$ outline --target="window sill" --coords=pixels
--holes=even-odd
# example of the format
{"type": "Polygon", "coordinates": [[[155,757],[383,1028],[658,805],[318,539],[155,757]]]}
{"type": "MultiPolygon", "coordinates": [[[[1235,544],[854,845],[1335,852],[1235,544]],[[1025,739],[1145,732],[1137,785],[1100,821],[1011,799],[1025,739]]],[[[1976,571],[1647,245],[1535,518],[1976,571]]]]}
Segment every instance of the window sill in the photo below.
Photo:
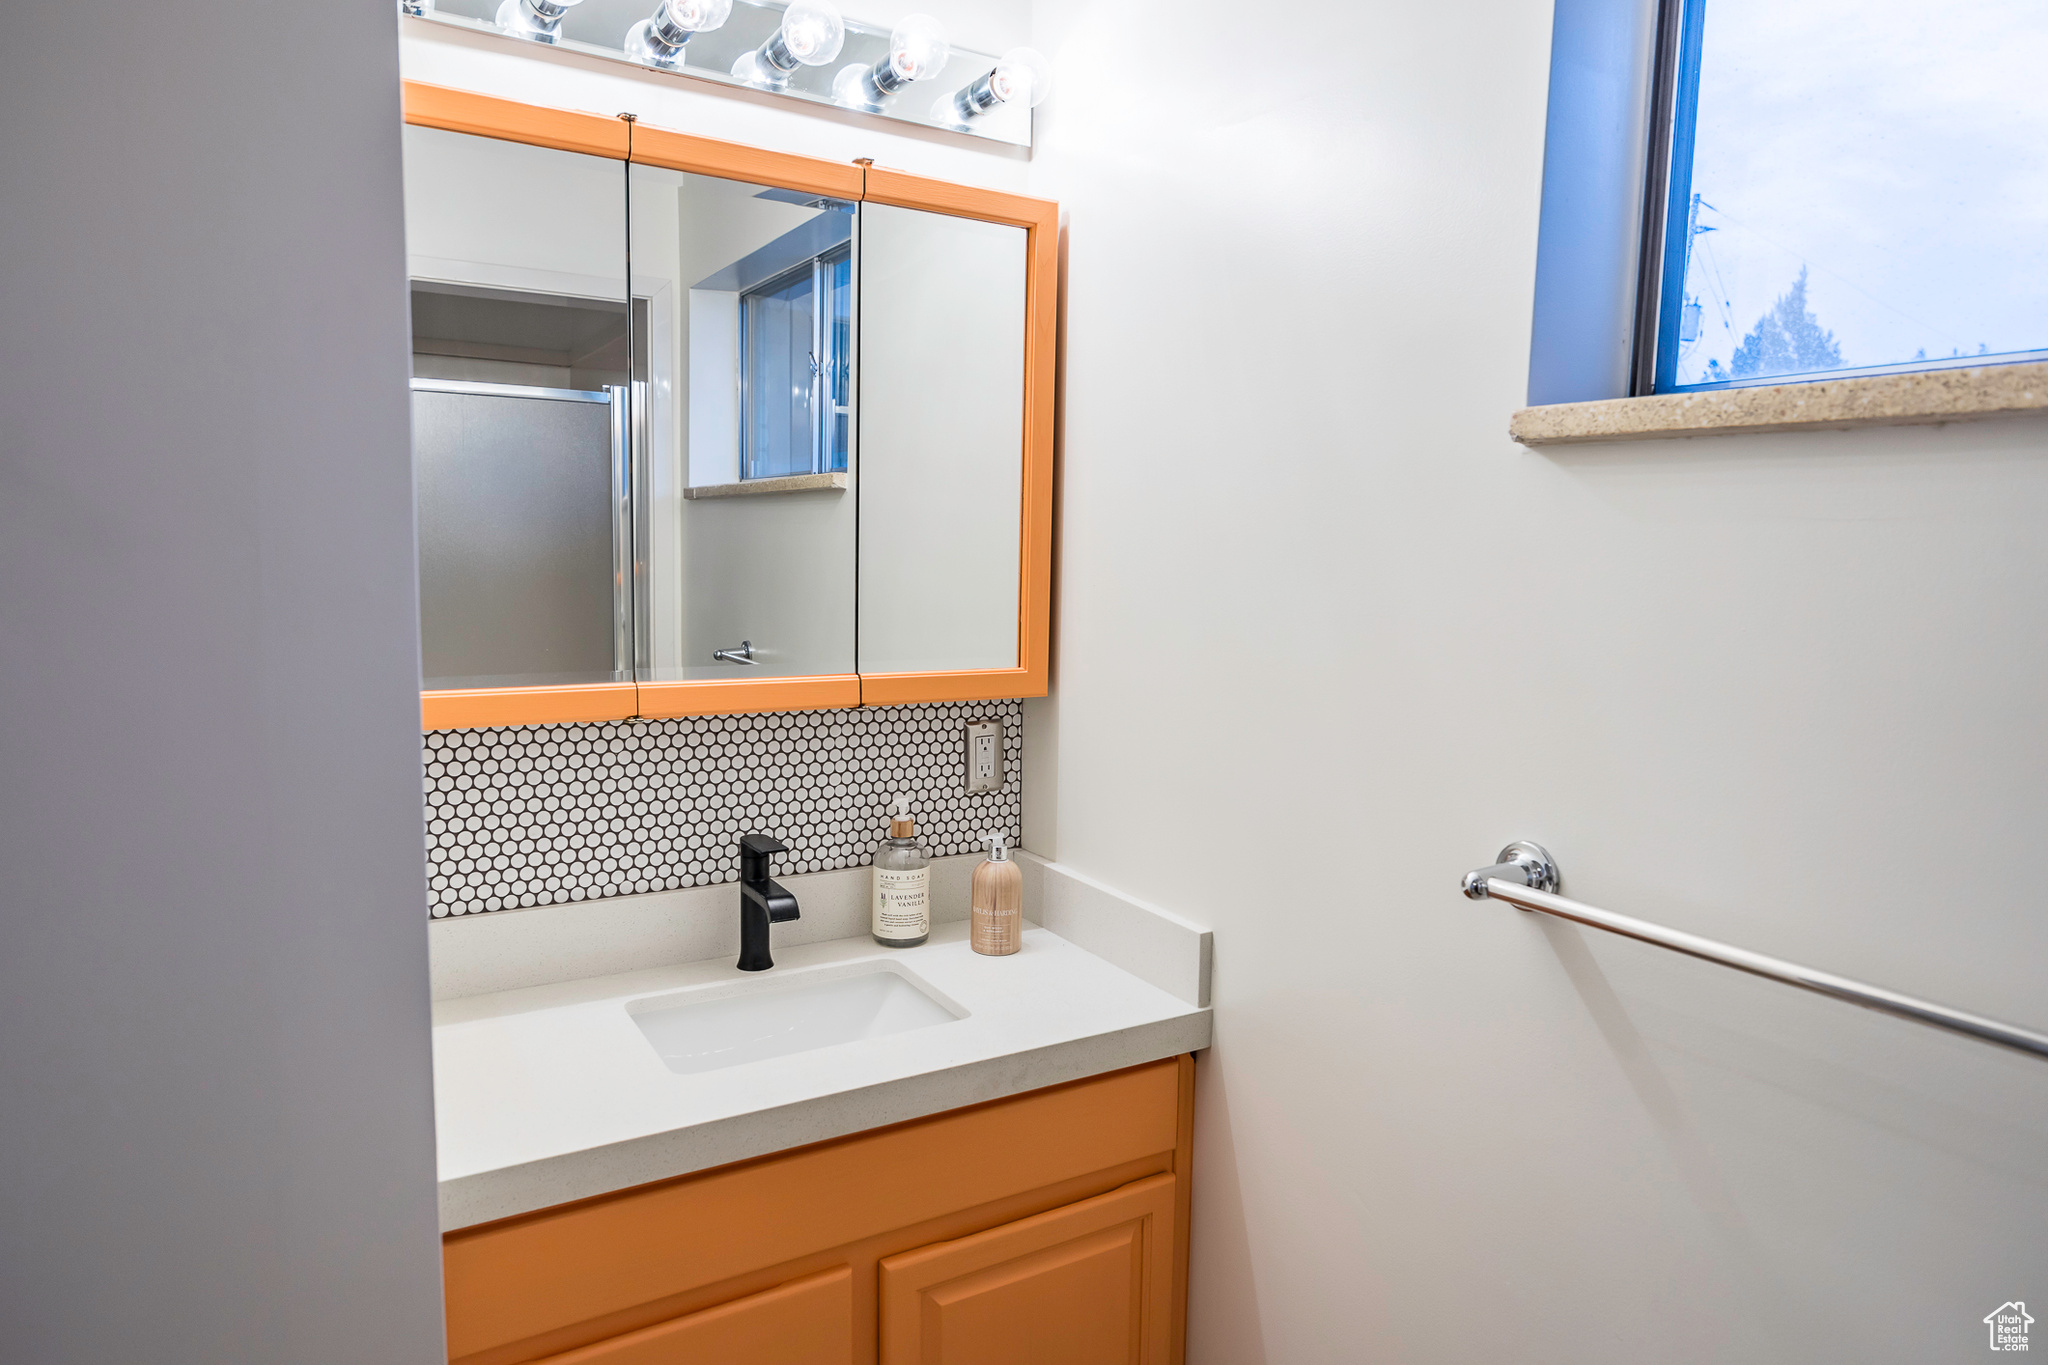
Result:
{"type": "Polygon", "coordinates": [[[843,490],[849,486],[846,472],[825,473],[774,477],[731,483],[691,487],[684,490],[684,498],[694,500],[825,490],[843,490]]]}
{"type": "Polygon", "coordinates": [[[1511,417],[1509,433],[1514,441],[1530,446],[1666,439],[1721,434],[1840,430],[1879,426],[1937,424],[2048,411],[2048,362],[2021,363],[1530,407],[1519,410],[1511,417]]]}

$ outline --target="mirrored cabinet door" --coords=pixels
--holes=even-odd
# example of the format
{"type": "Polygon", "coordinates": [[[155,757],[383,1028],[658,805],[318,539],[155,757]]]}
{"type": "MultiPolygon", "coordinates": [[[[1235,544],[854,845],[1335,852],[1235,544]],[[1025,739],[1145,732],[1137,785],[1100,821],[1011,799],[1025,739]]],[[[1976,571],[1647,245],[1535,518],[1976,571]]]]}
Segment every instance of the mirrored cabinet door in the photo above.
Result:
{"type": "Polygon", "coordinates": [[[1043,695],[1049,632],[1056,205],[855,164],[833,163],[456,91],[408,84],[405,152],[425,724],[431,729],[1043,695]]]}
{"type": "Polygon", "coordinates": [[[405,130],[407,240],[412,289],[414,443],[418,526],[423,687],[428,690],[622,684],[629,695],[633,662],[633,530],[629,513],[630,402],[636,321],[627,293],[624,162],[607,158],[413,125],[405,130]]]}
{"type": "Polygon", "coordinates": [[[859,541],[859,669],[862,674],[1018,669],[1027,328],[1027,230],[1008,224],[871,202],[861,211],[859,437],[862,460],[859,541]]]}
{"type": "Polygon", "coordinates": [[[854,673],[856,484],[860,474],[855,422],[857,205],[851,198],[635,163],[630,170],[633,300],[648,318],[640,451],[639,676],[643,684],[756,681],[854,673]]]}

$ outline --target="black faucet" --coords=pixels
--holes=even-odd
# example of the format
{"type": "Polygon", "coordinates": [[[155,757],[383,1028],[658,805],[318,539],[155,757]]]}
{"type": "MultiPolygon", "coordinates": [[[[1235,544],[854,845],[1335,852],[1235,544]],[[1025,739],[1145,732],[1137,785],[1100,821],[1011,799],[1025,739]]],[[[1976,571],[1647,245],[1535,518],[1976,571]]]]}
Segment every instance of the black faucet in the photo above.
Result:
{"type": "Polygon", "coordinates": [[[764,971],[774,966],[770,951],[770,924],[799,919],[798,900],[769,877],[771,854],[787,851],[786,845],[773,837],[761,834],[747,834],[740,839],[741,875],[741,950],[737,965],[742,971],[764,971]]]}

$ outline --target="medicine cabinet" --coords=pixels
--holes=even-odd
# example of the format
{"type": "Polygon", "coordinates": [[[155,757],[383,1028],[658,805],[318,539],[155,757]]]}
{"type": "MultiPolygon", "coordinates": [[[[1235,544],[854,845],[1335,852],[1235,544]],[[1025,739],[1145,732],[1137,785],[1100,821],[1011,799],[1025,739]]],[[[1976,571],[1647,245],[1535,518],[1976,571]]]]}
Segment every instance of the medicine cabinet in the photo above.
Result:
{"type": "Polygon", "coordinates": [[[425,726],[447,728],[1033,696],[1046,692],[1049,622],[1056,205],[855,164],[843,165],[423,85],[407,84],[405,157],[425,726]]]}

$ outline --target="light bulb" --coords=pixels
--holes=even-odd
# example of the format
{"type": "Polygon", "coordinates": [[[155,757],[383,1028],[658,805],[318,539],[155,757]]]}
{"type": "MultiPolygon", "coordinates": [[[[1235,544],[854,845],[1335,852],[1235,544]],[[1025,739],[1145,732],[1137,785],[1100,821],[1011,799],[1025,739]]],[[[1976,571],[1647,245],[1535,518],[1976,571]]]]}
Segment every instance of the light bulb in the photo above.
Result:
{"type": "Polygon", "coordinates": [[[845,32],[843,20],[837,8],[827,0],[800,0],[786,11],[779,34],[786,51],[801,64],[815,66],[827,65],[837,56],[843,45],[845,32]]]}
{"type": "Polygon", "coordinates": [[[928,14],[918,13],[907,16],[895,26],[890,39],[888,67],[902,84],[930,79],[938,74],[950,56],[950,48],[940,22],[928,14]]]}
{"type": "Polygon", "coordinates": [[[581,0],[503,0],[494,16],[497,26],[508,34],[546,43],[554,43],[559,39],[562,16],[581,0]]]}
{"type": "Polygon", "coordinates": [[[1009,49],[999,60],[990,78],[999,98],[1004,103],[1020,103],[1034,108],[1041,104],[1050,92],[1052,81],[1051,67],[1044,55],[1029,46],[1009,49]]]}
{"type": "Polygon", "coordinates": [[[835,101],[845,107],[875,112],[880,108],[880,93],[874,85],[875,66],[867,64],[853,63],[844,67],[835,75],[832,86],[832,93],[835,101]]]}
{"type": "Polygon", "coordinates": [[[732,75],[746,83],[778,89],[786,85],[799,65],[822,66],[834,60],[842,48],[845,34],[844,21],[830,0],[797,0],[786,9],[779,29],[756,49],[741,55],[732,68],[732,75]]]}
{"type": "Polygon", "coordinates": [[[664,67],[682,65],[684,47],[695,33],[717,29],[726,22],[731,10],[733,0],[664,0],[652,17],[636,24],[628,33],[623,45],[626,55],[644,63],[664,67]]]}
{"type": "Polygon", "coordinates": [[[1019,47],[1007,51],[989,72],[968,86],[941,98],[933,107],[932,121],[954,127],[962,127],[998,105],[1019,105],[1029,108],[1041,104],[1050,92],[1052,81],[1051,65],[1042,54],[1033,48],[1019,47]]]}
{"type": "Polygon", "coordinates": [[[871,64],[850,64],[839,72],[833,82],[833,97],[844,106],[878,112],[883,99],[912,83],[936,77],[947,61],[951,51],[938,20],[921,12],[906,17],[892,30],[887,58],[871,64]]]}

